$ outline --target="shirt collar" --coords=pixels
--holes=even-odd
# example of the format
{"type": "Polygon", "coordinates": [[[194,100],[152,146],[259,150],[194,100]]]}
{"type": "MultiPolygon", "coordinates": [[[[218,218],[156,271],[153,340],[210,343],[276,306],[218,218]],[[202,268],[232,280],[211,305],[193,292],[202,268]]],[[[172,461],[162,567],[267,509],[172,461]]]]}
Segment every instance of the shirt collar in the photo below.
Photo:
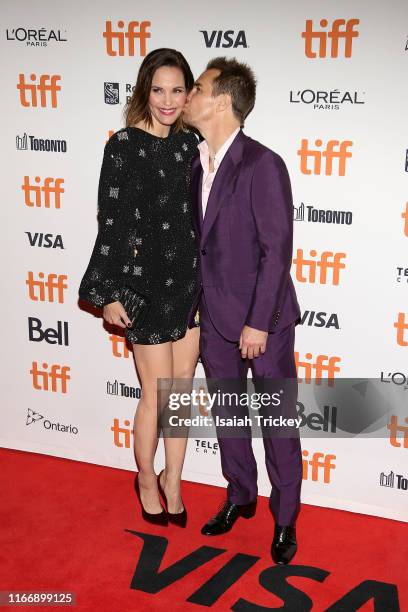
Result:
{"type": "MultiPolygon", "coordinates": [[[[237,127],[227,139],[219,149],[215,155],[214,160],[214,171],[216,171],[225,155],[241,128],[237,127]]],[[[197,145],[200,153],[200,159],[204,172],[208,174],[209,164],[209,151],[207,143],[204,139],[202,142],[197,145]]]]}

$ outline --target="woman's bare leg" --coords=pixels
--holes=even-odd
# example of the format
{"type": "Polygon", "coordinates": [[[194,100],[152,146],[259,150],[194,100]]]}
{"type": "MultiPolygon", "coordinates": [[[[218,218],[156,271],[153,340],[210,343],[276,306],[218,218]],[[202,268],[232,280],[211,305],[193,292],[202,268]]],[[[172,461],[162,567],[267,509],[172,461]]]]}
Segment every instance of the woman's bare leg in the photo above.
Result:
{"type": "MultiPolygon", "coordinates": [[[[173,386],[171,390],[172,393],[190,393],[195,370],[199,354],[199,328],[195,327],[187,330],[186,335],[181,339],[172,343],[173,357],[173,386]]],[[[183,511],[183,505],[181,499],[180,487],[181,475],[185,456],[187,441],[187,437],[174,438],[168,437],[164,437],[166,464],[165,470],[161,477],[161,483],[166,495],[168,506],[168,511],[172,513],[178,513],[183,511]]]]}
{"type": "Polygon", "coordinates": [[[170,379],[170,384],[173,377],[173,362],[172,341],[160,344],[150,345],[133,344],[133,350],[142,390],[141,397],[139,401],[134,420],[134,451],[139,473],[138,478],[141,501],[146,511],[150,513],[158,513],[162,512],[154,467],[154,458],[158,442],[157,433],[157,378],[170,379]]]}

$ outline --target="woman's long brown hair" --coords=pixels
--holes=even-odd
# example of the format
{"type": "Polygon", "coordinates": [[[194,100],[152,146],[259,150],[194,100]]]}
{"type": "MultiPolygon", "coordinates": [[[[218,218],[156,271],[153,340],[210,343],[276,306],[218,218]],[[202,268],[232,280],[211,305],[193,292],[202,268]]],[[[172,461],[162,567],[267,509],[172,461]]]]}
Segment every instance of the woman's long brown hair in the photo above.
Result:
{"type": "MultiPolygon", "coordinates": [[[[178,68],[182,71],[187,92],[188,94],[194,86],[194,78],[192,72],[188,63],[182,54],[177,50],[168,48],[160,48],[150,52],[144,59],[139,70],[135,87],[132,95],[124,110],[125,123],[126,127],[134,126],[142,120],[150,127],[154,126],[149,106],[149,98],[154,74],[157,69],[163,66],[169,66],[178,68]]],[[[186,127],[180,114],[174,125],[174,131],[178,132],[186,127]]]]}

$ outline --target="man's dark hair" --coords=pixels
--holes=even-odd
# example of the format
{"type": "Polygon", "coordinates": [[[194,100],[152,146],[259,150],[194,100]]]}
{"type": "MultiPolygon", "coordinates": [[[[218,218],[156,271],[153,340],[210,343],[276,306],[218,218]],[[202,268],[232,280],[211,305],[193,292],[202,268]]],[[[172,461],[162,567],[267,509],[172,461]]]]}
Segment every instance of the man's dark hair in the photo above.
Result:
{"type": "Polygon", "coordinates": [[[232,102],[232,110],[243,128],[245,119],[254,106],[256,94],[256,79],[252,70],[247,64],[240,62],[234,58],[221,57],[217,57],[208,62],[206,69],[217,69],[221,73],[213,80],[213,97],[217,96],[221,94],[229,94],[232,102]]]}

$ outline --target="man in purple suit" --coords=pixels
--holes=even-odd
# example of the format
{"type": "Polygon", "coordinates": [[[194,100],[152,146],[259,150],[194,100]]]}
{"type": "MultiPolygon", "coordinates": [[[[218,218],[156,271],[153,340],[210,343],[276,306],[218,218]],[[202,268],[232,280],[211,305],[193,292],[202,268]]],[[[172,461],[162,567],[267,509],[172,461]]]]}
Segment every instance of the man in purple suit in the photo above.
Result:
{"type": "MultiPolygon", "coordinates": [[[[198,146],[200,154],[193,161],[192,180],[194,223],[200,242],[200,352],[207,379],[246,379],[250,364],[254,380],[290,379],[297,380],[294,352],[295,326],[300,320],[300,310],[290,273],[293,238],[293,207],[290,181],[285,163],[278,154],[245,135],[241,129],[255,102],[256,80],[250,68],[234,59],[220,57],[209,62],[205,71],[196,82],[185,110],[185,120],[200,132],[204,139],[198,146]]],[[[275,528],[271,552],[276,563],[289,563],[297,549],[295,522],[299,511],[302,476],[302,462],[299,436],[270,436],[262,429],[268,475],[271,482],[270,508],[275,520],[275,528]]],[[[217,429],[223,473],[228,482],[227,499],[218,512],[201,528],[204,535],[215,535],[228,532],[238,518],[253,516],[257,497],[257,467],[249,434],[236,437],[220,436],[217,429]]],[[[288,412],[296,417],[296,396],[288,412]]]]}

